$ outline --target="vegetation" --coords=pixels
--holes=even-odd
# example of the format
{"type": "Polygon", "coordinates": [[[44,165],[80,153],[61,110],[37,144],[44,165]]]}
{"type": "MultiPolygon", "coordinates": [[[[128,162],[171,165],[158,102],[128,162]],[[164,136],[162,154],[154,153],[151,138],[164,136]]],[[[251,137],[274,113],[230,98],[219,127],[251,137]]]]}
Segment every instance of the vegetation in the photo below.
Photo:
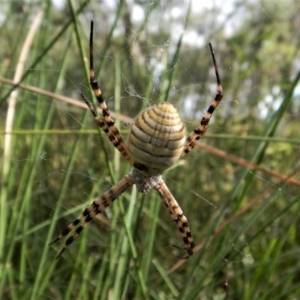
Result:
{"type": "Polygon", "coordinates": [[[200,8],[196,5],[199,1],[121,1],[108,2],[68,0],[62,8],[49,1],[1,1],[0,96],[1,155],[0,232],[0,299],[295,299],[300,296],[299,275],[299,206],[300,194],[299,83],[300,4],[296,1],[278,0],[231,1],[219,6],[213,1],[200,8]],[[128,165],[97,128],[90,113],[80,99],[79,90],[93,100],[88,81],[88,55],[89,23],[92,18],[95,22],[95,66],[100,86],[114,117],[126,139],[132,118],[149,105],[168,100],[177,107],[187,124],[188,132],[195,128],[217,90],[208,43],[213,43],[224,91],[224,98],[214,115],[206,135],[192,152],[164,174],[165,181],[187,216],[196,243],[195,254],[188,260],[178,259],[186,253],[177,247],[182,245],[181,237],[155,191],[145,195],[137,193],[135,188],[125,193],[83,231],[81,235],[59,259],[54,259],[65,241],[49,247],[49,243],[96,198],[130,170],[128,165]]]}

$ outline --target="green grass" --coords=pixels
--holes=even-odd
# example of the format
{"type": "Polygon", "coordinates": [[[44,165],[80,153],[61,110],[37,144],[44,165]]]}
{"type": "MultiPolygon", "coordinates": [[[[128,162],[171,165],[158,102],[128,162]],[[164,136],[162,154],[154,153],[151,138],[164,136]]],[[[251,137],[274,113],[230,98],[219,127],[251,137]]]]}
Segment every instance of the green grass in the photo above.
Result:
{"type": "Polygon", "coordinates": [[[64,11],[56,11],[51,2],[29,3],[25,13],[20,13],[7,2],[3,8],[7,16],[0,29],[2,66],[0,70],[1,150],[0,239],[0,296],[4,299],[227,299],[295,299],[300,295],[299,278],[299,134],[297,91],[300,74],[293,63],[300,56],[294,41],[285,31],[289,18],[281,18],[262,0],[260,12],[267,11],[275,25],[282,24],[281,29],[261,20],[259,34],[245,21],[245,27],[229,38],[212,25],[223,12],[217,8],[207,12],[201,21],[213,44],[220,70],[225,97],[215,114],[202,144],[210,146],[212,150],[198,147],[164,174],[164,179],[188,218],[196,245],[194,255],[186,261],[177,258],[186,253],[171,245],[182,246],[181,236],[154,190],[145,195],[138,193],[134,187],[117,199],[98,219],[93,221],[59,259],[54,259],[64,244],[63,240],[49,247],[50,242],[95,199],[131,170],[128,165],[97,128],[90,113],[81,103],[79,90],[93,100],[88,81],[88,39],[90,18],[95,20],[95,67],[100,86],[122,134],[126,139],[132,119],[142,109],[166,98],[176,106],[187,122],[188,131],[196,128],[201,115],[215,94],[216,85],[208,47],[190,46],[183,41],[189,29],[198,28],[198,17],[187,3],[180,20],[165,20],[164,14],[176,6],[172,1],[165,8],[158,2],[142,7],[146,11],[144,20],[137,25],[127,18],[128,4],[124,0],[113,10],[92,2],[77,3],[69,1],[64,11]],[[280,97],[274,95],[274,102],[280,100],[277,108],[269,107],[265,116],[260,117],[262,102],[280,86],[280,97]],[[276,46],[276,55],[286,55],[274,67],[273,58],[270,46],[285,32],[286,42],[276,46]],[[188,116],[182,107],[194,93],[202,95],[188,116]],[[184,29],[174,40],[170,37],[172,25],[179,22],[184,29]],[[21,84],[17,90],[4,79],[16,79],[21,84]],[[12,114],[12,135],[4,134],[8,130],[7,119],[12,114]],[[32,25],[38,17],[38,10],[44,14],[36,28],[32,25]],[[78,99],[70,104],[62,96],[78,99]],[[20,64],[20,53],[25,54],[24,65],[20,64]],[[156,71],[159,66],[163,71],[158,79],[156,71]],[[124,34],[119,28],[132,29],[124,34]],[[251,65],[245,71],[243,63],[251,65]],[[158,28],[153,32],[154,20],[158,28]],[[27,55],[24,50],[29,40],[27,55]],[[222,287],[228,282],[227,292],[222,287]]]}

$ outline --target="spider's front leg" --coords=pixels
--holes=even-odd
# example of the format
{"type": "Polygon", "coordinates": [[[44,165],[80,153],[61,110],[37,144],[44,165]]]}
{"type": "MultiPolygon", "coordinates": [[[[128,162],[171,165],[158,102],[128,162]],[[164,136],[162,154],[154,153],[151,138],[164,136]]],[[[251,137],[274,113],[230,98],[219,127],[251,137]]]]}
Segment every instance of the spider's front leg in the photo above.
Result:
{"type": "Polygon", "coordinates": [[[67,239],[63,248],[56,258],[59,258],[62,254],[68,247],[79,235],[84,228],[94,219],[96,215],[104,211],[109,205],[129,188],[134,184],[131,174],[128,174],[103,194],[89,206],[84,210],[82,214],[71,223],[68,227],[64,229],[58,237],[49,244],[50,245],[55,243],[64,237],[68,235],[72,230],[76,228],[75,232],[67,239]]]}
{"type": "Polygon", "coordinates": [[[182,236],[185,246],[186,252],[187,250],[187,255],[185,259],[189,258],[193,253],[194,244],[192,235],[189,227],[187,218],[184,216],[183,212],[175,199],[162,179],[161,179],[158,184],[154,187],[157,191],[166,207],[168,210],[171,217],[177,225],[178,228],[182,236]]]}

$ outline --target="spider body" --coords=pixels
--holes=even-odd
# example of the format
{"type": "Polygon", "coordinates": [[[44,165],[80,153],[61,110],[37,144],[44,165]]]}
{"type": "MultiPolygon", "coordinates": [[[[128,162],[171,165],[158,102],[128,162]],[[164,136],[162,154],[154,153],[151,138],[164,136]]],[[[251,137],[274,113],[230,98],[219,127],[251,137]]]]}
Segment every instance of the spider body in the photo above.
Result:
{"type": "Polygon", "coordinates": [[[175,163],[181,156],[186,138],[185,127],[183,122],[176,109],[169,102],[163,102],[147,109],[136,118],[134,124],[132,125],[128,141],[129,153],[133,163],[133,166],[146,176],[156,176],[161,175],[164,171],[175,163]]]}
{"type": "Polygon", "coordinates": [[[147,193],[152,189],[156,190],[180,232],[184,243],[184,248],[187,252],[186,258],[190,257],[193,253],[194,243],[187,219],[177,202],[162,178],[162,173],[179,159],[189,153],[195,147],[196,143],[204,134],[211,117],[215,109],[219,104],[223,97],[223,93],[216,62],[213,50],[211,44],[209,44],[214,65],[217,82],[217,92],[205,115],[200,122],[199,126],[186,137],[185,126],[176,109],[168,102],[160,103],[147,109],[138,116],[131,128],[127,145],[124,140],[110,115],[108,108],[102,94],[95,76],[93,62],[93,21],[91,22],[90,43],[90,85],[102,111],[102,120],[98,115],[93,106],[82,93],[81,96],[86,103],[91,112],[94,117],[96,124],[101,128],[115,148],[119,151],[132,167],[131,172],[125,176],[97,199],[90,205],[66,228],[61,233],[50,245],[56,242],[67,235],[74,229],[74,233],[67,239],[63,248],[57,256],[57,259],[70,244],[74,241],[89,222],[94,219],[96,215],[102,212],[116,199],[128,189],[135,184],[140,192],[147,193]]]}
{"type": "MultiPolygon", "coordinates": [[[[130,173],[130,174],[132,177],[132,181],[136,184],[137,188],[138,191],[146,194],[147,193],[158,184],[158,182],[162,179],[162,175],[151,176],[145,175],[144,176],[144,172],[140,171],[138,168],[134,167],[133,167],[130,173]]],[[[139,165],[139,168],[147,171],[147,170],[143,165],[139,165]]]]}

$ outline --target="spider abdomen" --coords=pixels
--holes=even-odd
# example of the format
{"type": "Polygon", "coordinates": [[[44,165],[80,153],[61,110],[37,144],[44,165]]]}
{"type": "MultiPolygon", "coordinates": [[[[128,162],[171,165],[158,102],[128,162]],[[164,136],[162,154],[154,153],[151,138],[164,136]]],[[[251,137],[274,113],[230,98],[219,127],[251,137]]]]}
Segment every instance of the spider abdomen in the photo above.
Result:
{"type": "Polygon", "coordinates": [[[164,102],[149,108],[142,112],[136,119],[131,128],[128,144],[130,155],[134,166],[137,165],[142,165],[145,173],[150,176],[161,174],[165,170],[175,163],[179,158],[182,152],[186,138],[185,127],[183,122],[174,106],[168,102],[164,102]]]}

